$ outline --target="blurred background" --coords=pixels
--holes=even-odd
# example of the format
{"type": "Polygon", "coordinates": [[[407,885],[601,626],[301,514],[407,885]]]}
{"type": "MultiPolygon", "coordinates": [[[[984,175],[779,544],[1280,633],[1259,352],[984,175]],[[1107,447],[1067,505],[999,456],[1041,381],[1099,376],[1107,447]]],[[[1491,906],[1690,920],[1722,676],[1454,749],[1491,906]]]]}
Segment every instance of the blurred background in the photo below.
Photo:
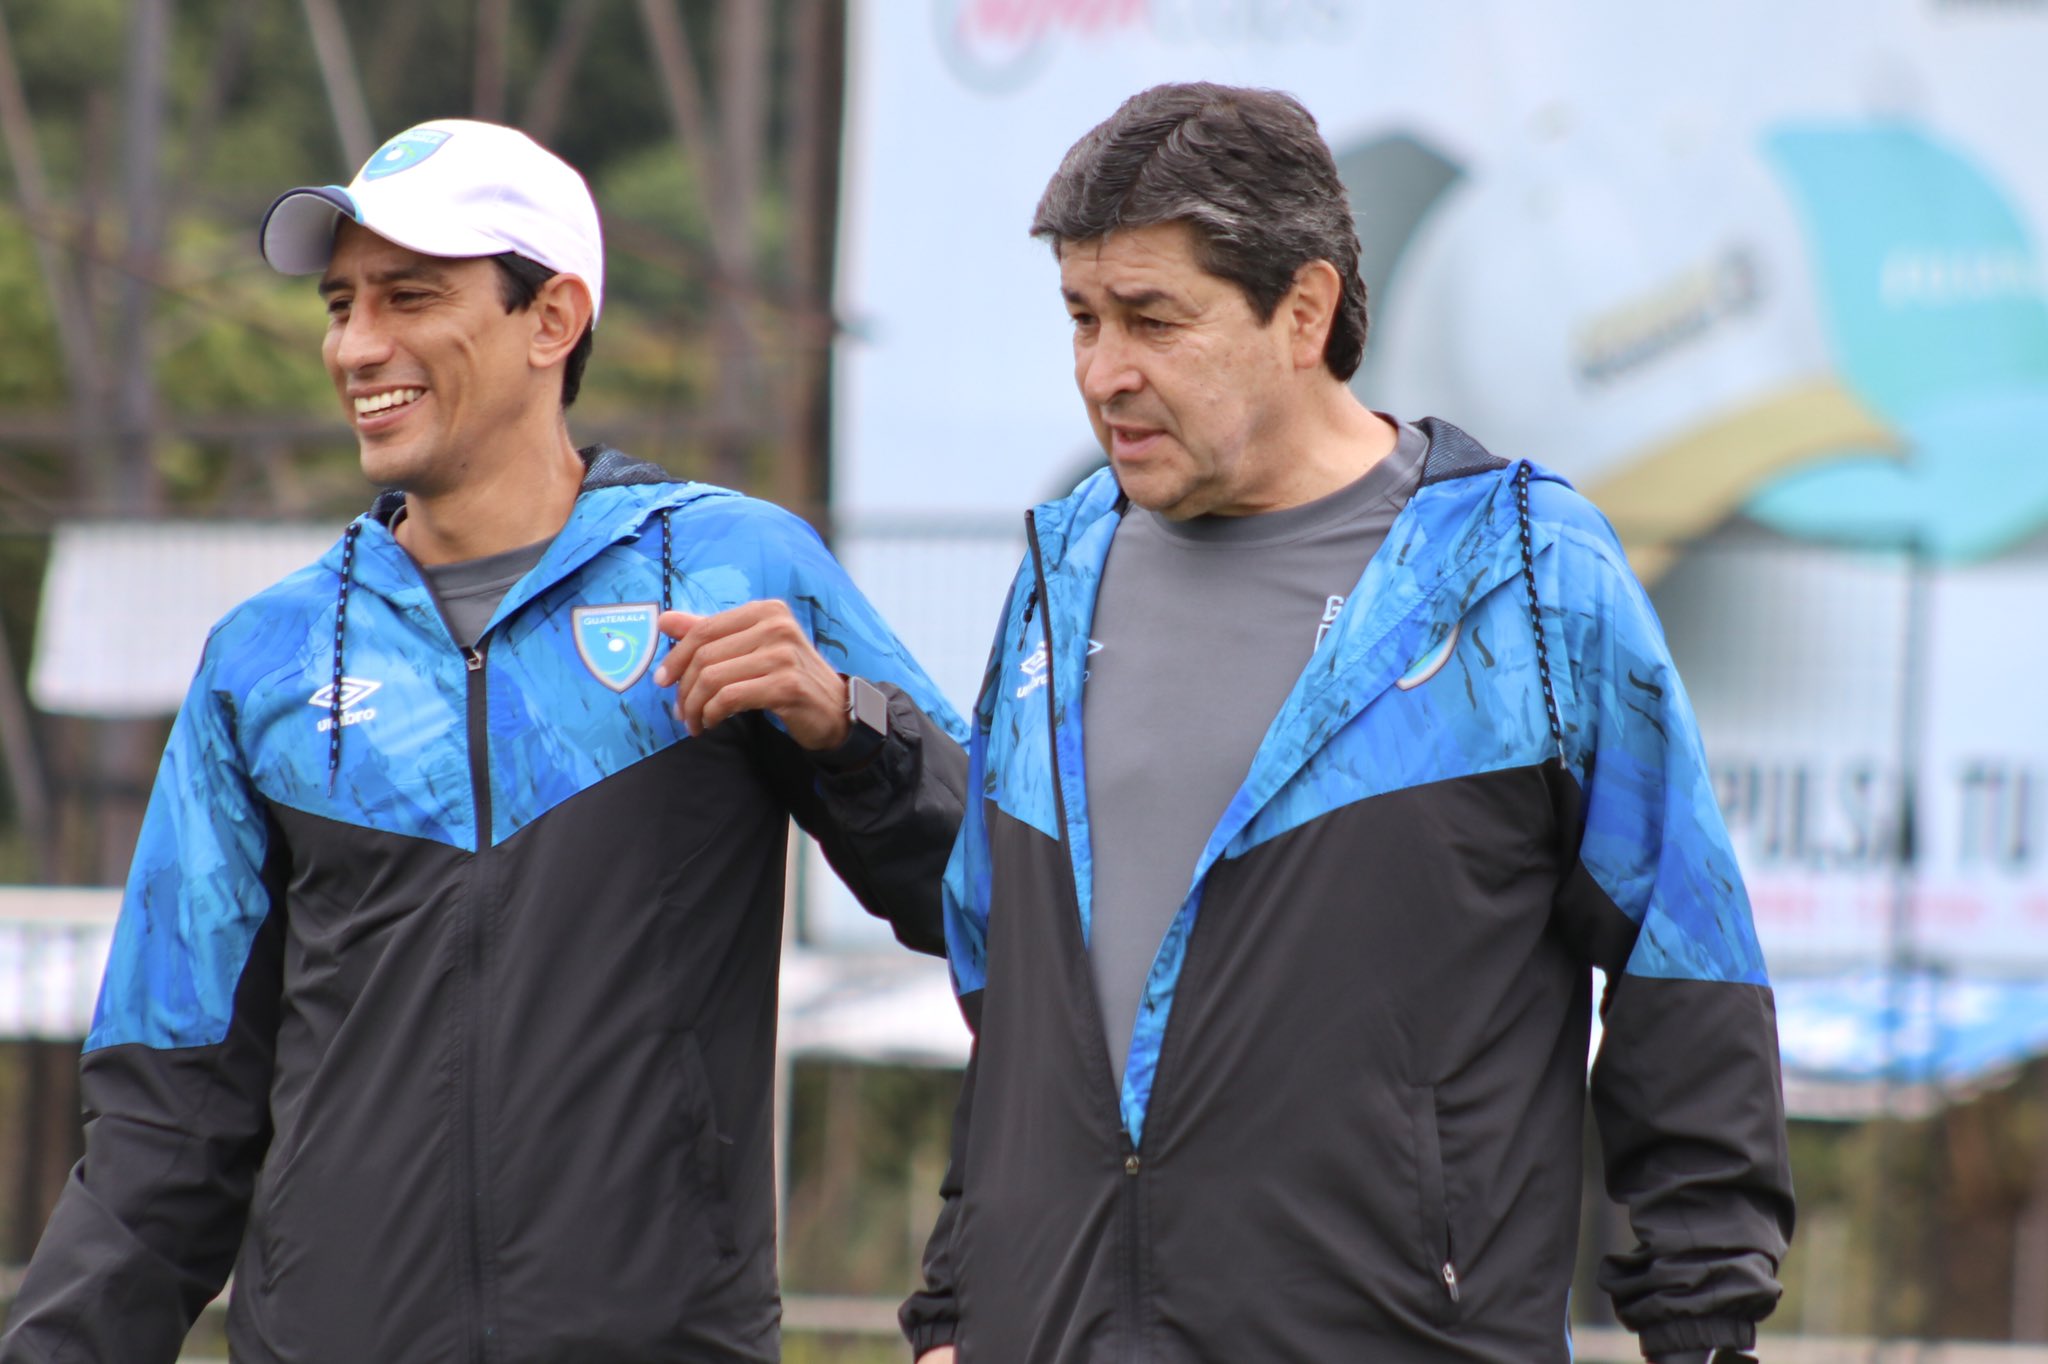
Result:
{"type": "MultiPolygon", "coordinates": [[[[1801,1221],[1767,1358],[2048,1361],[2048,463],[2048,303],[2037,239],[2048,220],[2048,0],[1657,0],[42,0],[0,0],[0,1265],[25,1262],[79,1143],[75,1066],[143,799],[206,629],[229,605],[317,555],[371,496],[317,357],[324,316],[308,282],[277,278],[254,255],[255,223],[281,188],[347,179],[380,140],[422,118],[466,114],[519,124],[584,171],[605,215],[609,307],[572,432],[785,503],[813,521],[963,709],[1021,544],[1021,513],[1099,463],[1073,385],[1052,259],[1024,234],[1041,187],[1071,141],[1148,83],[1200,78],[1289,89],[1320,118],[1357,207],[1374,321],[1359,393],[1382,411],[1450,418],[1496,450],[1561,470],[1613,518],[1658,606],[1693,698],[1777,986],[1801,1221]]],[[[889,1321],[931,1221],[965,1037],[940,967],[896,953],[808,852],[799,854],[783,992],[784,1267],[792,1361],[900,1359],[889,1321]]],[[[1629,1237],[1589,1158],[1577,1308],[1582,1359],[1629,1359],[1590,1268],[1629,1237]]],[[[192,1349],[224,1354],[210,1321],[192,1349]]]]}

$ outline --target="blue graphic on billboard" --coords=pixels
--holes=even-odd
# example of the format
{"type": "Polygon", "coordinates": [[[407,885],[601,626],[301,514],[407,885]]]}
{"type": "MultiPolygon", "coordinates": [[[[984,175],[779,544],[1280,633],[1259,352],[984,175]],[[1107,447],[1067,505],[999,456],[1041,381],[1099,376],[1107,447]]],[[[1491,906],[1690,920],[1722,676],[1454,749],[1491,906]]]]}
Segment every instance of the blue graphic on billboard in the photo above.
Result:
{"type": "Polygon", "coordinates": [[[1788,533],[1811,538],[1896,545],[1912,539],[1940,559],[1973,560],[1999,553],[2048,522],[2048,464],[2039,448],[2048,425],[2048,311],[2038,256],[2008,198],[1963,153],[1908,125],[1784,127],[1765,138],[1765,155],[1785,182],[1809,236],[1819,301],[1840,377],[1902,439],[1904,458],[1858,456],[1808,465],[1764,489],[1748,506],[1749,515],[1788,533]]]}

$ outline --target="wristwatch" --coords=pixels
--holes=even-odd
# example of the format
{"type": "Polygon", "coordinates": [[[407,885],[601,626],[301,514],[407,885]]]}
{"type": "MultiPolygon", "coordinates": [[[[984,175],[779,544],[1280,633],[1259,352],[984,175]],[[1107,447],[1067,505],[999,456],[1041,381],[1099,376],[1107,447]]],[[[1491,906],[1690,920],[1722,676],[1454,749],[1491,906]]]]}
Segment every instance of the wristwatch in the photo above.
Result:
{"type": "Polygon", "coordinates": [[[888,731],[888,698],[879,688],[862,677],[847,675],[846,714],[855,731],[867,731],[877,739],[886,738],[888,731]]]}
{"type": "Polygon", "coordinates": [[[888,733],[888,696],[877,687],[860,676],[844,675],[846,684],[846,714],[850,723],[847,739],[832,753],[832,766],[851,767],[864,763],[880,748],[888,733]]]}

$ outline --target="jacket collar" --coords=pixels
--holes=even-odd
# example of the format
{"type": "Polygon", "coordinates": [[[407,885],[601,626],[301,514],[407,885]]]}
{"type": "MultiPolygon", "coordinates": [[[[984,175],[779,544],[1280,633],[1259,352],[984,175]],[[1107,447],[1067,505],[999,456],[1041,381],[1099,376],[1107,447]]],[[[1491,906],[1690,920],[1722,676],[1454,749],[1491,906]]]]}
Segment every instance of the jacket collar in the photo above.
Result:
{"type": "Polygon", "coordinates": [[[1062,567],[1069,547],[1106,516],[1120,516],[1126,503],[1111,470],[1106,467],[1094,472],[1067,496],[1034,506],[1029,514],[1048,576],[1062,567]]]}
{"type": "MultiPolygon", "coordinates": [[[[1431,439],[1421,482],[1356,584],[1338,621],[1319,645],[1262,740],[1251,769],[1212,836],[1196,869],[1196,882],[1259,812],[1329,740],[1447,635],[1473,603],[1521,571],[1520,523],[1513,484],[1517,465],[1492,455],[1453,424],[1432,418],[1419,423],[1431,439]]],[[[1083,673],[1081,656],[1111,535],[1102,520],[1120,512],[1121,496],[1108,470],[1092,475],[1069,497],[1034,508],[1032,516],[1046,570],[1057,652],[1053,662],[1061,687],[1061,769],[1069,814],[1085,809],[1078,694],[1072,689],[1083,673]]],[[[1532,526],[1532,551],[1547,549],[1555,534],[1540,521],[1532,526]]],[[[1564,484],[1562,477],[1531,464],[1532,478],[1564,484]]]]}
{"type": "MultiPolygon", "coordinates": [[[[592,446],[578,452],[586,464],[586,475],[569,517],[538,564],[503,598],[492,624],[572,574],[607,547],[637,537],[653,519],[706,499],[739,496],[733,491],[711,485],[677,480],[658,466],[633,459],[608,446],[592,446]]],[[[405,497],[396,490],[384,490],[353,526],[356,537],[351,573],[354,585],[383,597],[397,607],[439,619],[419,567],[397,542],[390,526],[405,497]]],[[[320,565],[339,575],[343,560],[343,542],[337,541],[320,560],[320,565]]]]}

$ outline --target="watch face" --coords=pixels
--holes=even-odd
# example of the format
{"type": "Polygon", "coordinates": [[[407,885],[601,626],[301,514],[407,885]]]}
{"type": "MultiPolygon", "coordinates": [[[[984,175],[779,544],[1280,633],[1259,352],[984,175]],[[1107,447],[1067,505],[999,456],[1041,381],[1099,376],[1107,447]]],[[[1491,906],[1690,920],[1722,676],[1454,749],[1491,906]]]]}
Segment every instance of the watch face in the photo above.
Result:
{"type": "Polygon", "coordinates": [[[888,707],[886,694],[863,678],[851,677],[849,681],[849,714],[854,723],[879,735],[886,735],[888,726],[888,707]]]}

